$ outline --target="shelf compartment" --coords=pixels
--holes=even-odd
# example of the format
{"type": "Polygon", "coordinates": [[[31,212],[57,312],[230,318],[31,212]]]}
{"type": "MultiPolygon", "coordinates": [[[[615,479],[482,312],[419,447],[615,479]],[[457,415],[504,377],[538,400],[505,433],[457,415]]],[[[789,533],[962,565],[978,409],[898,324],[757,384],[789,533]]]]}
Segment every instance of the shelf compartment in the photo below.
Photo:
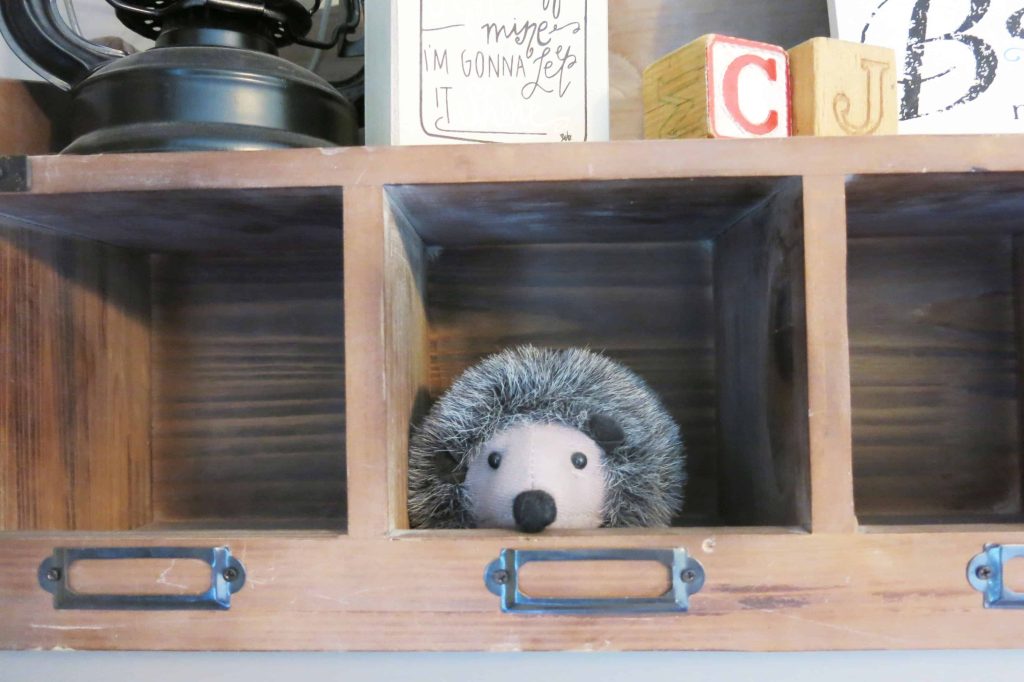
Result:
{"type": "Polygon", "coordinates": [[[866,524],[899,524],[1024,522],[1021,452],[1022,246],[1019,216],[1024,206],[1024,174],[956,174],[860,176],[848,181],[848,285],[855,503],[859,521],[866,524]]]}
{"type": "Polygon", "coordinates": [[[608,354],[640,374],[661,397],[681,427],[688,453],[687,505],[675,525],[808,526],[806,349],[803,308],[802,193],[798,179],[776,177],[441,185],[393,185],[385,188],[385,309],[392,496],[392,529],[408,528],[405,508],[408,431],[463,370],[493,352],[524,343],[553,347],[585,346],[608,354]]]}
{"type": "Polygon", "coordinates": [[[0,459],[0,530],[121,531],[149,527],[249,529],[345,529],[345,460],[344,331],[342,272],[341,191],[337,188],[273,190],[189,191],[67,195],[6,195],[0,198],[0,298],[7,381],[0,390],[6,455],[0,459]]]}

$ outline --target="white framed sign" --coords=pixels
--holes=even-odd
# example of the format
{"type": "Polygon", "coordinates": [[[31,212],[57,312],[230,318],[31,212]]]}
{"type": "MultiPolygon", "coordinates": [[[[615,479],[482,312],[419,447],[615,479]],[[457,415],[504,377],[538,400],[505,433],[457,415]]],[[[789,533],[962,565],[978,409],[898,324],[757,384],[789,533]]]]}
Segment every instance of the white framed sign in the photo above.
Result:
{"type": "Polygon", "coordinates": [[[368,7],[367,52],[367,143],[372,144],[445,144],[479,142],[564,142],[608,139],[609,120],[607,0],[383,0],[368,7]]]}
{"type": "Polygon", "coordinates": [[[1024,132],[1024,90],[1019,86],[1024,80],[1024,2],[1020,0],[829,0],[833,37],[894,48],[897,56],[901,133],[993,133],[1024,132]]]}

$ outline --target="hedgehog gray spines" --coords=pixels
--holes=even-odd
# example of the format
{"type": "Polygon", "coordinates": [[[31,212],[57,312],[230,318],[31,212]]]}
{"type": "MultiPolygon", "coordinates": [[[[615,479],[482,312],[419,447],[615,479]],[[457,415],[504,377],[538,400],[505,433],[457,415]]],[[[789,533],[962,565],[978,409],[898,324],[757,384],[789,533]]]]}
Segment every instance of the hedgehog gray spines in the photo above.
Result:
{"type": "Polygon", "coordinates": [[[521,422],[560,423],[585,431],[590,416],[600,413],[614,418],[625,434],[624,444],[607,454],[605,525],[614,527],[667,525],[682,506],[685,477],[683,448],[678,428],[656,395],[637,374],[607,357],[580,348],[560,350],[521,346],[491,356],[465,371],[441,397],[411,436],[409,459],[409,511],[412,528],[455,528],[472,526],[472,517],[459,479],[479,446],[499,431],[521,422]],[[439,466],[438,455],[450,458],[451,467],[439,466]]]}

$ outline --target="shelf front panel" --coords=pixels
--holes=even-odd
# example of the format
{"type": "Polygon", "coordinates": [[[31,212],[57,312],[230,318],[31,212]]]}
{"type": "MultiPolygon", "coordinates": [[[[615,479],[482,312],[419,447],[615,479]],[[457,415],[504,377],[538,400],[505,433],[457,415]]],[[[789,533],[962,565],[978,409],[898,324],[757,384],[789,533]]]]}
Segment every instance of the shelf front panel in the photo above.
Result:
{"type": "MultiPolygon", "coordinates": [[[[711,530],[653,534],[601,533],[587,537],[551,537],[423,535],[374,539],[266,536],[218,537],[246,567],[247,581],[226,612],[116,612],[54,611],[50,596],[36,584],[37,565],[56,547],[168,543],[168,537],[56,536],[7,536],[0,565],[0,648],[23,648],[209,650],[758,650],[958,648],[1015,647],[1024,635],[1024,619],[1019,612],[983,609],[981,595],[968,585],[964,568],[985,542],[1024,543],[1024,528],[1005,531],[831,535],[775,532],[749,533],[711,530]],[[705,587],[690,599],[690,613],[639,617],[524,616],[500,613],[497,598],[484,587],[484,568],[506,547],[529,549],[686,547],[708,572],[705,587]]],[[[211,536],[174,536],[174,545],[209,545],[211,536]]],[[[628,582],[629,565],[615,565],[604,578],[628,582]]]]}

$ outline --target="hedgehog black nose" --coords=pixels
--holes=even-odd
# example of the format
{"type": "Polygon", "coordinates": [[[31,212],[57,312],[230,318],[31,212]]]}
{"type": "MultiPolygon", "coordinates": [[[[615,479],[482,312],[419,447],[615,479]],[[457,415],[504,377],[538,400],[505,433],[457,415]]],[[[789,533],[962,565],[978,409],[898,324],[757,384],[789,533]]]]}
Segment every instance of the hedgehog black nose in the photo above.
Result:
{"type": "Polygon", "coordinates": [[[541,490],[532,490],[523,492],[516,496],[513,505],[513,515],[518,530],[529,533],[539,533],[556,520],[557,510],[555,501],[551,495],[541,490]]]}

